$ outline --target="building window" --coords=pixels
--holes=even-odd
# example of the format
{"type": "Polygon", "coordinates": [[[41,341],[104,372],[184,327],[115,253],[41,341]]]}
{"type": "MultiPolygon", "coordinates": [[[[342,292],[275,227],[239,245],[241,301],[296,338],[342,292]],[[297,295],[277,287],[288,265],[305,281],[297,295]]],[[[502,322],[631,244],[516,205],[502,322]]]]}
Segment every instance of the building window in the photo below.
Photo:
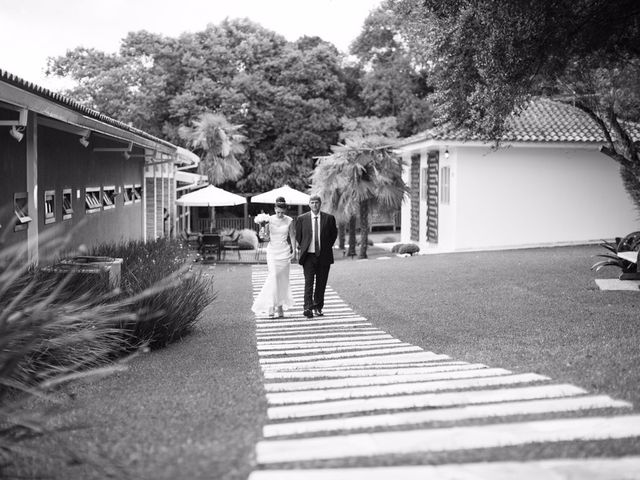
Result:
{"type": "Polygon", "coordinates": [[[425,201],[427,200],[428,184],[428,169],[426,168],[422,168],[421,171],[421,200],[425,201]]]}
{"type": "Polygon", "coordinates": [[[99,211],[102,207],[100,191],[100,187],[88,187],[85,191],[85,201],[86,213],[93,213],[99,211]]]}
{"type": "Polygon", "coordinates": [[[136,202],[140,202],[142,199],[142,186],[140,185],[135,185],[134,188],[133,192],[134,194],[134,201],[136,202]]]}
{"type": "Polygon", "coordinates": [[[124,188],[124,203],[125,205],[133,203],[135,198],[134,189],[133,185],[125,185],[124,188]]]}
{"type": "Polygon", "coordinates": [[[72,218],[73,213],[72,202],[72,189],[63,189],[62,200],[63,220],[72,218]]]}
{"type": "Polygon", "coordinates": [[[56,222],[55,213],[55,190],[48,190],[50,191],[45,191],[44,196],[44,200],[45,214],[44,223],[47,224],[56,222]]]}
{"type": "Polygon", "coordinates": [[[443,166],[441,169],[441,196],[440,200],[441,204],[445,204],[446,205],[450,204],[450,166],[443,166]]]}
{"type": "Polygon", "coordinates": [[[24,230],[28,227],[28,223],[32,220],[28,213],[28,196],[27,192],[23,192],[19,193],[14,193],[14,211],[17,218],[17,222],[14,228],[14,231],[24,230]]]}
{"type": "Polygon", "coordinates": [[[106,210],[115,208],[115,197],[116,195],[115,186],[104,186],[102,196],[104,208],[106,210]]]}

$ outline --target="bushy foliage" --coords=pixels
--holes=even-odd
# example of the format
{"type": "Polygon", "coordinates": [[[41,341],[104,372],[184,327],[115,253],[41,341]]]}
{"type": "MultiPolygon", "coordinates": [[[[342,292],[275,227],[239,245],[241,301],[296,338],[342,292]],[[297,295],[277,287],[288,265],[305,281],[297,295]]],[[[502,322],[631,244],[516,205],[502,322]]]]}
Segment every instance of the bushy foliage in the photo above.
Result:
{"type": "Polygon", "coordinates": [[[22,442],[51,433],[47,426],[50,414],[47,410],[30,411],[25,416],[23,403],[29,398],[20,392],[47,398],[50,390],[72,380],[92,375],[109,373],[124,368],[121,362],[112,363],[124,354],[144,345],[163,345],[181,336],[193,326],[203,309],[213,298],[209,281],[185,268],[186,253],[176,241],[159,240],[152,242],[133,242],[95,247],[91,253],[102,256],[123,258],[121,287],[112,290],[99,276],[71,272],[59,273],[54,270],[26,265],[24,252],[17,247],[0,251],[0,477],[4,469],[19,457],[43,455],[22,446],[22,442]]]}
{"type": "Polygon", "coordinates": [[[419,246],[415,244],[411,243],[409,243],[401,246],[398,251],[399,254],[408,254],[412,255],[419,252],[420,250],[419,246]]]}
{"type": "Polygon", "coordinates": [[[120,352],[130,347],[129,338],[118,326],[123,322],[129,321],[133,315],[118,301],[103,287],[85,289],[83,294],[73,295],[69,292],[80,291],[71,274],[63,277],[51,275],[26,265],[24,252],[17,248],[0,251],[0,478],[8,466],[25,455],[34,456],[34,452],[23,446],[24,442],[48,433],[47,422],[49,413],[31,409],[25,414],[23,404],[27,396],[20,394],[24,392],[47,398],[48,390],[79,377],[120,369],[115,365],[104,366],[120,352]]]}
{"type": "MultiPolygon", "coordinates": [[[[286,183],[297,189],[305,189],[314,164],[313,158],[328,153],[331,144],[336,142],[340,128],[339,117],[346,113],[348,81],[342,68],[343,57],[333,45],[316,37],[303,37],[294,42],[247,19],[227,19],[217,24],[210,24],[202,31],[186,33],[174,38],[143,31],[131,32],[123,39],[118,53],[107,53],[80,46],[48,62],[48,73],[74,81],[74,88],[68,91],[69,96],[94,109],[176,144],[190,143],[206,160],[200,165],[217,182],[225,178],[236,178],[217,168],[229,163],[214,161],[216,148],[203,148],[205,139],[208,147],[229,144],[223,139],[199,138],[184,134],[206,111],[220,114],[233,127],[242,125],[242,132],[247,138],[245,151],[234,154],[240,165],[234,163],[231,173],[245,172],[236,183],[226,182],[221,186],[246,192],[265,191],[286,183]]],[[[239,133],[235,127],[218,130],[226,136],[239,133]]]]}
{"type": "Polygon", "coordinates": [[[420,250],[419,246],[413,243],[398,243],[392,247],[391,251],[392,253],[405,254],[413,255],[415,253],[419,252],[420,250]]]}
{"type": "Polygon", "coordinates": [[[240,235],[238,243],[241,250],[248,250],[257,249],[259,243],[257,234],[254,230],[250,229],[243,229],[239,231],[240,235]]]}
{"type": "Polygon", "coordinates": [[[130,305],[137,318],[126,322],[121,326],[130,333],[136,343],[147,343],[152,347],[165,345],[179,338],[190,330],[197,321],[200,313],[213,299],[210,281],[195,273],[187,270],[187,251],[180,242],[162,238],[149,242],[135,241],[118,244],[100,245],[92,249],[92,255],[102,255],[123,259],[121,295],[134,296],[147,292],[130,305]]]}

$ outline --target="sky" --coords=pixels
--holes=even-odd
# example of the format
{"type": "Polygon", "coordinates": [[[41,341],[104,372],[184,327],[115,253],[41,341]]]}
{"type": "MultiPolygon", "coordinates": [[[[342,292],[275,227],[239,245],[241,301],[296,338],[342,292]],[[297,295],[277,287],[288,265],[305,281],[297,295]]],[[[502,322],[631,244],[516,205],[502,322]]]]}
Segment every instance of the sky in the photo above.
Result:
{"type": "Polygon", "coordinates": [[[346,53],[350,44],[358,35],[369,12],[381,4],[381,0],[144,0],[0,0],[0,69],[47,88],[55,90],[62,86],[61,82],[46,77],[44,73],[47,57],[64,55],[66,51],[79,46],[91,47],[110,53],[117,52],[121,40],[128,32],[143,30],[174,37],[184,32],[202,31],[209,23],[217,24],[226,18],[248,18],[292,41],[304,35],[317,36],[334,44],[340,50],[346,53]]]}

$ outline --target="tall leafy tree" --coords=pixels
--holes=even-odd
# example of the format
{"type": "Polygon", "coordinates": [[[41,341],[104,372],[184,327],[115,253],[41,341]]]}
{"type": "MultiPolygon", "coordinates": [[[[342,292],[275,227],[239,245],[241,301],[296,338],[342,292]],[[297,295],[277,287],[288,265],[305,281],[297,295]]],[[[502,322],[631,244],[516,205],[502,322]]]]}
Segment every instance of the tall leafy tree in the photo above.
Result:
{"type": "Polygon", "coordinates": [[[218,185],[228,181],[235,181],[242,177],[243,168],[237,158],[245,151],[244,141],[246,137],[240,133],[241,125],[231,125],[223,115],[206,112],[193,122],[193,127],[182,126],[179,130],[179,135],[188,142],[188,146],[201,153],[202,159],[199,165],[200,172],[206,174],[212,184],[218,185]]]}
{"type": "Polygon", "coordinates": [[[636,205],[640,209],[640,159],[637,140],[639,131],[628,121],[640,121],[640,3],[634,0],[513,0],[506,2],[495,2],[491,0],[389,0],[388,5],[401,25],[401,32],[416,65],[421,65],[433,80],[436,90],[433,96],[438,122],[464,126],[489,138],[499,139],[505,127],[505,118],[525,107],[533,96],[542,95],[570,103],[585,112],[600,126],[606,142],[601,151],[620,163],[623,180],[636,205]]]}
{"type": "Polygon", "coordinates": [[[366,109],[362,115],[382,117],[393,116],[397,119],[397,128],[402,136],[408,136],[430,127],[432,123],[432,109],[427,97],[432,91],[426,71],[418,68],[413,63],[399,33],[401,28],[397,16],[384,4],[372,12],[366,19],[360,34],[351,45],[350,52],[356,56],[361,71],[359,95],[366,109]]]}
{"type": "Polygon", "coordinates": [[[339,118],[345,112],[346,85],[350,80],[342,71],[342,57],[334,46],[315,37],[304,38],[290,43],[284,37],[246,19],[233,19],[210,25],[204,30],[174,38],[143,32],[132,32],[123,40],[119,53],[111,54],[79,48],[49,61],[49,73],[75,79],[78,86],[67,93],[89,106],[177,144],[186,144],[187,138],[180,135],[180,127],[191,127],[205,111],[223,115],[232,125],[243,124],[245,151],[236,156],[245,172],[235,185],[238,190],[248,192],[263,191],[285,183],[303,189],[314,166],[313,157],[327,154],[337,141],[340,128],[339,118]]]}

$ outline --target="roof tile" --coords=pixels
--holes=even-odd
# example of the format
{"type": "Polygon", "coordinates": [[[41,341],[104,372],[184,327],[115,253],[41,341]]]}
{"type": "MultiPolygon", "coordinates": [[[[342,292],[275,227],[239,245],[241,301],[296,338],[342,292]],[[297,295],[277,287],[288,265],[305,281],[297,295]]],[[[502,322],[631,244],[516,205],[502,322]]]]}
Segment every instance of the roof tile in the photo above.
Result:
{"type": "MultiPolygon", "coordinates": [[[[507,119],[504,133],[500,141],[543,142],[585,142],[602,143],[606,141],[598,125],[584,112],[568,104],[541,98],[531,102],[529,106],[518,115],[513,115],[507,119]]],[[[401,140],[399,145],[405,145],[424,140],[459,141],[489,141],[491,140],[464,128],[453,129],[449,126],[440,126],[401,140]]],[[[630,129],[630,133],[635,140],[640,140],[640,124],[626,124],[630,129]]]]}

